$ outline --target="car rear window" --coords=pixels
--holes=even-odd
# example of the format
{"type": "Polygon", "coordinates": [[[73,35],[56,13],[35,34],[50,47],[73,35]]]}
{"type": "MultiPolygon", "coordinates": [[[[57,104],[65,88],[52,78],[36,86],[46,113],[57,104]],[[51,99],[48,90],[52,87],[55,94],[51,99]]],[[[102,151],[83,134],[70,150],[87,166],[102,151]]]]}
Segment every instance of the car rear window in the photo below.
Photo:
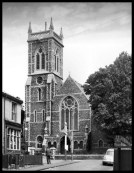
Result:
{"type": "Polygon", "coordinates": [[[106,155],[113,155],[114,153],[114,151],[108,151],[107,150],[106,155]]]}

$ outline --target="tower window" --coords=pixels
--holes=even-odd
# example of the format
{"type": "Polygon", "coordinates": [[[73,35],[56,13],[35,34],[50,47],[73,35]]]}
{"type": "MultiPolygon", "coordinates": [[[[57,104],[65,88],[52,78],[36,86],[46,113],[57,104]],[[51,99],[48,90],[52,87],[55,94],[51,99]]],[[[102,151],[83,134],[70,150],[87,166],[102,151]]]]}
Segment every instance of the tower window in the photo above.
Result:
{"type": "Polygon", "coordinates": [[[55,71],[56,69],[56,54],[55,56],[55,71]]]}
{"type": "Polygon", "coordinates": [[[36,69],[40,69],[40,58],[38,53],[36,56],[36,69]]]}
{"type": "Polygon", "coordinates": [[[37,122],[37,115],[35,110],[34,115],[34,121],[37,122]]]}
{"type": "Polygon", "coordinates": [[[43,80],[42,77],[38,77],[37,79],[37,83],[40,84],[44,81],[43,80]]]}
{"type": "Polygon", "coordinates": [[[38,92],[38,99],[40,102],[41,98],[41,89],[39,87],[38,92]]]}
{"type": "Polygon", "coordinates": [[[46,114],[44,109],[43,111],[43,122],[47,121],[46,120],[46,114]]]}
{"type": "Polygon", "coordinates": [[[42,53],[42,69],[45,69],[45,55],[46,54],[42,53]]]}
{"type": "Polygon", "coordinates": [[[61,130],[65,129],[64,128],[64,125],[66,121],[67,123],[67,129],[70,130],[78,130],[78,105],[74,98],[70,96],[69,96],[65,98],[62,103],[61,114],[61,130]]]}
{"type": "Polygon", "coordinates": [[[57,73],[58,71],[58,62],[59,60],[57,56],[57,58],[57,73]]]}

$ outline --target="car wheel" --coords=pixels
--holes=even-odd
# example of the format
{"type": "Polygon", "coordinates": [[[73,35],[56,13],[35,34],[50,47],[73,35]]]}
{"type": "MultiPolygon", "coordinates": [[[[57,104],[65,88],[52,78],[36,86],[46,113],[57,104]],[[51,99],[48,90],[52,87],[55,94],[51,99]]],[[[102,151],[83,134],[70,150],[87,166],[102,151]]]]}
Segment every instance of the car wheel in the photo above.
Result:
{"type": "Polygon", "coordinates": [[[105,165],[104,161],[103,163],[102,161],[102,165],[105,165]]]}

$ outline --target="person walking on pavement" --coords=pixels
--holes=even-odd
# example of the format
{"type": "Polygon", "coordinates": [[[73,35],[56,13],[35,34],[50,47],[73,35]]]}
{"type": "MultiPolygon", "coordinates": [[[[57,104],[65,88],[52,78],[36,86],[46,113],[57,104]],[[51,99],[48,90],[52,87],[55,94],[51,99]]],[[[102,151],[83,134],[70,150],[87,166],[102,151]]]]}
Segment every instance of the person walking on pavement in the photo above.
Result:
{"type": "Polygon", "coordinates": [[[47,147],[46,150],[47,163],[47,164],[51,164],[51,152],[50,148],[47,147]]]}

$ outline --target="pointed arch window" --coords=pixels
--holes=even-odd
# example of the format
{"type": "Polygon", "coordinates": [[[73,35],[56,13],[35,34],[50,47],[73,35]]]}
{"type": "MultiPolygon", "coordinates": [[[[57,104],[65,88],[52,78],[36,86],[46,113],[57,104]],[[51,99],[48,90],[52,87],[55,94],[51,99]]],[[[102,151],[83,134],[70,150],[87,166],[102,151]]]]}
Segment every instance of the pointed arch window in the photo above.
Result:
{"type": "Polygon", "coordinates": [[[43,139],[42,136],[38,136],[37,139],[37,148],[42,148],[43,139]]]}
{"type": "Polygon", "coordinates": [[[55,95],[55,83],[53,79],[51,85],[52,83],[52,90],[51,88],[52,95],[51,93],[52,99],[53,99],[55,95]]]}
{"type": "Polygon", "coordinates": [[[56,69],[56,55],[54,56],[55,58],[55,71],[56,69]]]}
{"type": "Polygon", "coordinates": [[[42,113],[43,115],[42,114],[43,118],[43,122],[47,121],[46,120],[46,114],[44,109],[42,113]]]}
{"type": "Polygon", "coordinates": [[[37,122],[37,116],[36,111],[35,109],[34,116],[34,122],[37,122]]]}
{"type": "Polygon", "coordinates": [[[57,71],[58,73],[59,64],[58,66],[59,60],[57,56],[57,71]]]}
{"type": "Polygon", "coordinates": [[[45,55],[46,54],[42,53],[42,69],[45,69],[45,55]]]}
{"type": "Polygon", "coordinates": [[[100,139],[98,142],[99,147],[103,147],[104,143],[103,145],[103,140],[100,139]]]}
{"type": "Polygon", "coordinates": [[[37,52],[36,59],[36,69],[40,69],[40,58],[38,53],[37,52]]]}
{"type": "Polygon", "coordinates": [[[40,102],[41,98],[41,89],[39,87],[38,92],[38,99],[40,102]]]}
{"type": "Polygon", "coordinates": [[[73,97],[69,96],[68,96],[63,100],[61,108],[61,130],[65,129],[64,128],[64,123],[67,122],[67,128],[68,130],[72,130],[77,131],[78,129],[78,105],[76,101],[73,97]]]}

